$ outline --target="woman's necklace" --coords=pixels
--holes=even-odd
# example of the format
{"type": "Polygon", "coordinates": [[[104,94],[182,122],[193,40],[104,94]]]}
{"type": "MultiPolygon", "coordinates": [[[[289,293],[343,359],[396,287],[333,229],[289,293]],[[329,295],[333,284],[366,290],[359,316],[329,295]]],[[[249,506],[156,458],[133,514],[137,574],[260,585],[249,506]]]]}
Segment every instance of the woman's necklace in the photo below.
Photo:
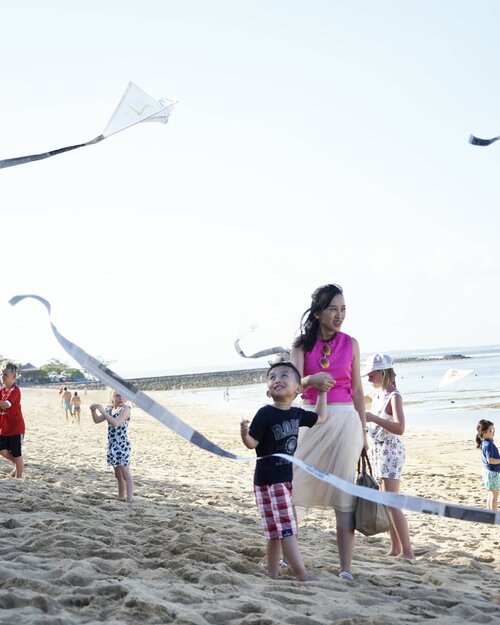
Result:
{"type": "Polygon", "coordinates": [[[329,343],[333,341],[337,335],[337,332],[335,332],[331,337],[327,338],[321,338],[321,341],[324,343],[329,343]]]}

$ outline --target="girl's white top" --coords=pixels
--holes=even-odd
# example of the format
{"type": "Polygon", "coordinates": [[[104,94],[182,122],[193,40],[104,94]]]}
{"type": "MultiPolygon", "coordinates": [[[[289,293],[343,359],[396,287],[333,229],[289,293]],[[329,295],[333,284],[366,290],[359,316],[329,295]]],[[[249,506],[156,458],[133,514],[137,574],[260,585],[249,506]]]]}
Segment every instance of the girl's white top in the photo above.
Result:
{"type": "MultiPolygon", "coordinates": [[[[379,416],[380,417],[389,421],[394,421],[394,417],[386,412],[386,409],[395,395],[400,395],[399,390],[395,389],[389,393],[384,390],[375,393],[372,397],[372,404],[370,412],[379,416]]],[[[399,438],[399,436],[388,431],[380,425],[372,424],[375,426],[370,430],[370,434],[374,441],[378,442],[382,442],[393,437],[399,438]]]]}

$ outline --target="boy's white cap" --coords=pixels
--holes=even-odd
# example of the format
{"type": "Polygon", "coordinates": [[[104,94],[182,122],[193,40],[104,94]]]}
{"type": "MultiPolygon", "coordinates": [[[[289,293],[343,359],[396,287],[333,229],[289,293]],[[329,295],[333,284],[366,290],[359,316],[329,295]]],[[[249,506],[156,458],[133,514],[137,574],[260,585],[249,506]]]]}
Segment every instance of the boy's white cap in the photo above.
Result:
{"type": "Polygon", "coordinates": [[[366,359],[365,365],[361,373],[362,376],[366,376],[373,371],[378,371],[393,368],[393,360],[389,355],[378,353],[370,356],[366,359]]]}

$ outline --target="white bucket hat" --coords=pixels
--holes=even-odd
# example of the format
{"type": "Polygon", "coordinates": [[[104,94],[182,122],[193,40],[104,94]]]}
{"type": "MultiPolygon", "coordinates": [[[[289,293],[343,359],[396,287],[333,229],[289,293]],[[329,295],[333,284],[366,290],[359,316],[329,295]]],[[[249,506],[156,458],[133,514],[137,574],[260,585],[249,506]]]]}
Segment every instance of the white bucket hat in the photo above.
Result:
{"type": "Polygon", "coordinates": [[[393,360],[389,355],[385,354],[377,353],[367,358],[365,364],[361,373],[361,376],[365,376],[374,371],[379,371],[392,368],[393,366],[393,360]]]}

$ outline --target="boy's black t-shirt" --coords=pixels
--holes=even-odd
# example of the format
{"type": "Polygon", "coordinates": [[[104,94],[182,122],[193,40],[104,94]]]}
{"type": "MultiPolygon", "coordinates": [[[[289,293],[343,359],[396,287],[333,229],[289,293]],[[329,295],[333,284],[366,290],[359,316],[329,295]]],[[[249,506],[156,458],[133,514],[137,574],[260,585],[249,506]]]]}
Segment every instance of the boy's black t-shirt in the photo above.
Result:
{"type": "MultiPolygon", "coordinates": [[[[305,410],[302,408],[293,406],[286,411],[267,404],[257,412],[249,428],[249,435],[259,442],[256,451],[258,457],[267,456],[274,453],[282,453],[294,456],[300,426],[311,427],[317,423],[318,415],[314,412],[305,410]]],[[[293,477],[293,467],[290,461],[278,457],[262,458],[256,462],[254,478],[254,484],[260,486],[284,482],[291,482],[293,477]]]]}

